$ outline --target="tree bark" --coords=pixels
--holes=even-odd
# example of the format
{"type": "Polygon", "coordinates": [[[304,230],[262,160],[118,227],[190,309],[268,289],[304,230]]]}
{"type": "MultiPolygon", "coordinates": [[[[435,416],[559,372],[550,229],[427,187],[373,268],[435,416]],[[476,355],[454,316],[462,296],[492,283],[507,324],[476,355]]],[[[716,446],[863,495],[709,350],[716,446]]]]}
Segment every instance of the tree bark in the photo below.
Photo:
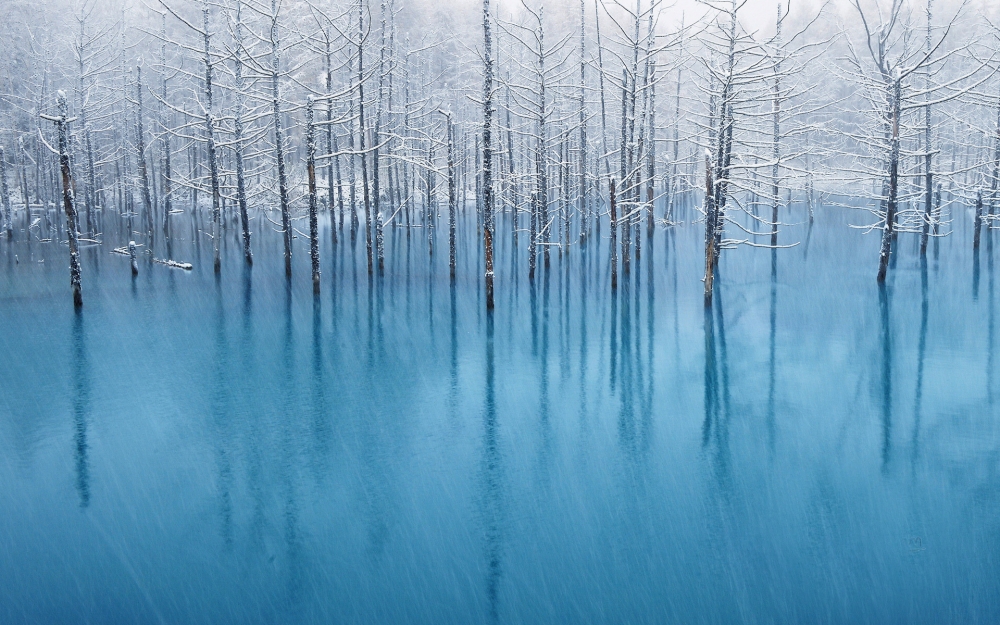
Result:
{"type": "Polygon", "coordinates": [[[58,108],[58,117],[45,117],[50,121],[54,121],[57,128],[59,157],[63,194],[63,203],[67,224],[67,231],[70,253],[70,270],[71,286],[73,293],[74,306],[78,308],[82,306],[81,272],[77,226],[77,219],[74,195],[74,185],[70,169],[70,158],[68,152],[68,126],[71,121],[68,117],[68,109],[65,95],[60,91],[57,98],[58,108]]]}
{"type": "Polygon", "coordinates": [[[712,302],[715,261],[714,263],[716,235],[715,235],[717,216],[714,194],[715,188],[710,154],[706,153],[705,162],[705,183],[706,187],[705,206],[706,224],[705,247],[704,301],[706,306],[710,306],[712,302]]]}
{"type": "Polygon", "coordinates": [[[0,209],[2,209],[2,224],[3,230],[9,240],[12,236],[11,215],[11,211],[5,155],[2,146],[0,146],[0,197],[0,209]]]}
{"type": "Polygon", "coordinates": [[[616,193],[615,179],[611,178],[609,185],[610,223],[610,261],[611,283],[612,290],[617,288],[617,230],[618,222],[617,218],[616,193]]]}
{"type": "Polygon", "coordinates": [[[878,283],[884,283],[889,261],[896,217],[898,185],[898,165],[900,149],[899,130],[900,101],[901,95],[901,81],[898,71],[891,85],[892,90],[890,99],[891,113],[891,132],[890,157],[885,221],[881,243],[880,252],[879,268],[877,278],[878,283]]]}
{"type": "Polygon", "coordinates": [[[491,311],[494,307],[494,280],[492,231],[493,227],[493,191],[492,168],[492,110],[493,72],[490,5],[488,0],[483,0],[484,54],[483,117],[483,181],[485,268],[486,309],[491,311]]]}
{"type": "Polygon", "coordinates": [[[317,196],[317,190],[315,168],[315,135],[314,112],[314,99],[310,96],[307,101],[306,108],[306,143],[308,187],[308,200],[310,239],[310,254],[313,291],[317,295],[320,291],[320,267],[318,235],[317,196]]]}
{"type": "Polygon", "coordinates": [[[280,62],[278,28],[278,9],[276,0],[272,0],[271,7],[270,41],[271,45],[271,92],[273,123],[275,138],[275,153],[279,191],[279,199],[282,221],[284,248],[285,274],[290,278],[292,270],[292,232],[287,187],[279,95],[280,62]]]}

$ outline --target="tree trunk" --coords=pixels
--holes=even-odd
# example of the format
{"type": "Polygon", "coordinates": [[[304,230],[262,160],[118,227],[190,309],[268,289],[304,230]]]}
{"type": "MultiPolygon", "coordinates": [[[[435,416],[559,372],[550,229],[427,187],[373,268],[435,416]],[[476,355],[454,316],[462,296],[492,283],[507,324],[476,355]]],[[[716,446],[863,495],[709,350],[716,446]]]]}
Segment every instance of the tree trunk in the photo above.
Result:
{"type": "Polygon", "coordinates": [[[706,224],[705,247],[704,301],[706,306],[710,306],[712,302],[715,262],[714,264],[716,238],[715,234],[717,215],[714,195],[715,187],[710,154],[706,152],[705,163],[705,183],[706,187],[705,206],[706,224]]]}
{"type": "Polygon", "coordinates": [[[58,95],[58,117],[45,117],[57,124],[59,157],[63,194],[63,202],[67,223],[67,231],[70,253],[70,276],[73,293],[74,307],[82,307],[81,277],[81,268],[79,258],[79,251],[76,210],[74,196],[74,185],[70,169],[70,158],[68,152],[68,126],[69,122],[65,95],[60,91],[58,95]]]}
{"type": "Polygon", "coordinates": [[[152,238],[153,226],[152,205],[147,164],[145,153],[145,143],[143,119],[144,115],[142,99],[142,88],[141,67],[137,67],[136,100],[137,104],[136,115],[136,130],[137,140],[136,149],[138,169],[140,180],[144,214],[144,222],[148,235],[152,238]]]}
{"type": "Polygon", "coordinates": [[[212,80],[212,65],[210,49],[209,20],[209,11],[207,1],[203,9],[205,68],[205,122],[208,156],[210,171],[212,195],[212,204],[214,271],[218,273],[221,269],[220,249],[219,245],[220,237],[220,188],[214,129],[213,97],[212,80]]]}
{"type": "Polygon", "coordinates": [[[242,229],[243,247],[244,258],[247,265],[253,265],[246,192],[243,145],[243,117],[245,106],[242,51],[243,51],[241,9],[242,4],[238,1],[237,9],[235,71],[236,87],[236,110],[234,122],[234,151],[236,171],[237,199],[242,229]]]}
{"type": "Polygon", "coordinates": [[[538,76],[539,80],[538,107],[539,111],[536,166],[538,179],[539,217],[538,230],[542,241],[544,265],[548,269],[550,262],[550,230],[548,222],[547,134],[546,127],[546,84],[544,64],[545,60],[544,43],[544,31],[541,18],[543,14],[540,8],[539,13],[538,36],[538,76]]]}
{"type": "MultiPolygon", "coordinates": [[[[330,44],[330,32],[324,31],[326,46],[325,88],[327,97],[326,108],[326,151],[328,155],[335,152],[333,134],[332,62],[330,44]]],[[[343,200],[340,186],[339,155],[328,160],[326,176],[327,180],[327,205],[330,218],[331,243],[337,245],[337,228],[335,224],[334,201],[334,168],[336,164],[336,179],[337,189],[340,194],[339,199],[340,214],[343,215],[343,200]]]]}
{"type": "Polygon", "coordinates": [[[285,165],[279,94],[280,63],[278,29],[278,10],[276,0],[272,0],[271,7],[270,39],[271,45],[271,89],[273,124],[275,136],[275,153],[279,191],[279,199],[282,221],[284,248],[285,272],[287,277],[291,277],[292,243],[292,228],[290,216],[285,165]]]}
{"type": "Polygon", "coordinates": [[[977,194],[975,207],[974,224],[973,247],[974,250],[978,250],[980,246],[981,233],[983,221],[983,207],[982,190],[976,192],[977,194]]]}
{"type": "Polygon", "coordinates": [[[352,245],[356,240],[357,230],[359,223],[357,212],[357,199],[356,188],[357,184],[354,121],[354,115],[355,111],[354,102],[353,77],[353,68],[351,59],[348,60],[348,88],[351,95],[349,102],[349,116],[350,120],[348,136],[348,146],[350,151],[349,168],[349,195],[351,214],[351,237],[352,245]]]}
{"type": "Polygon", "coordinates": [[[450,114],[447,118],[447,149],[448,171],[449,217],[449,265],[450,277],[454,280],[456,273],[456,198],[457,200],[456,188],[454,154],[454,143],[452,121],[450,114]]]}
{"type": "Polygon", "coordinates": [[[3,230],[9,240],[12,236],[11,215],[11,210],[5,156],[4,151],[2,146],[0,146],[0,197],[0,209],[2,209],[2,224],[3,230]]]}
{"type": "Polygon", "coordinates": [[[901,95],[901,81],[898,72],[892,83],[892,92],[890,100],[891,112],[891,139],[888,188],[885,221],[881,243],[879,267],[877,281],[882,284],[885,280],[889,261],[896,217],[898,182],[898,165],[900,149],[899,130],[900,101],[901,95]]]}
{"type": "Polygon", "coordinates": [[[359,29],[358,34],[358,89],[359,111],[359,135],[361,155],[362,185],[366,224],[366,249],[368,274],[373,275],[373,263],[372,234],[373,224],[371,212],[371,200],[369,192],[366,146],[366,129],[364,115],[364,103],[363,44],[365,39],[364,26],[364,13],[363,0],[359,0],[358,7],[359,11],[358,18],[359,29]]]}
{"type": "Polygon", "coordinates": [[[492,168],[492,111],[493,71],[491,31],[489,0],[483,0],[484,51],[483,120],[483,186],[484,220],[485,269],[486,308],[491,311],[494,307],[494,279],[492,234],[493,224],[493,191],[492,168]]]}
{"type": "MultiPolygon", "coordinates": [[[[924,108],[924,145],[925,149],[924,162],[924,215],[921,234],[920,253],[921,257],[925,256],[932,217],[932,203],[933,187],[931,131],[931,107],[928,103],[924,108]]],[[[998,107],[997,147],[993,183],[994,194],[990,204],[995,200],[998,169],[995,168],[1000,166],[1000,107],[998,107]]],[[[929,55],[931,51],[931,0],[927,0],[927,6],[926,10],[927,22],[925,41],[925,54],[929,55]]],[[[930,75],[929,70],[925,77],[925,89],[929,91],[930,87],[930,75]]]]}
{"type": "Polygon", "coordinates": [[[609,185],[610,223],[610,260],[611,286],[613,290],[617,288],[617,224],[616,190],[615,183],[615,179],[611,178],[609,185]]]}
{"type": "Polygon", "coordinates": [[[585,242],[589,229],[589,215],[587,209],[587,136],[586,113],[586,84],[585,33],[585,2],[581,0],[580,5],[580,70],[579,105],[580,159],[579,164],[580,186],[578,202],[578,208],[581,218],[579,239],[581,243],[585,242]]]}
{"type": "Polygon", "coordinates": [[[384,104],[384,91],[383,84],[385,75],[386,31],[386,4],[384,0],[381,4],[381,44],[380,49],[379,72],[376,114],[374,127],[373,150],[373,185],[374,207],[373,213],[376,244],[376,251],[378,262],[378,269],[380,276],[384,271],[384,247],[380,181],[380,154],[381,132],[384,104]]]}
{"type": "Polygon", "coordinates": [[[310,96],[307,101],[306,108],[306,141],[308,188],[308,200],[310,239],[310,254],[313,288],[315,294],[320,293],[320,271],[318,233],[317,201],[317,190],[315,170],[315,135],[314,112],[314,99],[310,96]]]}

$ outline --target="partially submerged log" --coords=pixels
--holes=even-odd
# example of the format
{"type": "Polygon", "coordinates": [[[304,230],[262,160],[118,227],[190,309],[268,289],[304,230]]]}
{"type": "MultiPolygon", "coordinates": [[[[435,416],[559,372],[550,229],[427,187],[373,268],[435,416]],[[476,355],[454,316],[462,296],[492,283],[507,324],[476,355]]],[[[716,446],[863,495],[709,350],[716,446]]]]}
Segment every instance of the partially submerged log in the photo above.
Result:
{"type": "Polygon", "coordinates": [[[181,269],[186,270],[192,270],[194,266],[190,263],[180,262],[172,260],[165,260],[161,259],[153,258],[153,262],[164,265],[169,267],[181,269]]]}
{"type": "MultiPolygon", "coordinates": [[[[152,262],[163,265],[168,267],[186,270],[192,270],[194,266],[190,263],[182,262],[166,259],[162,259],[151,257],[152,262]]],[[[134,253],[134,249],[142,245],[131,242],[128,247],[124,246],[112,249],[112,253],[130,257],[131,259],[130,248],[134,253]]]]}

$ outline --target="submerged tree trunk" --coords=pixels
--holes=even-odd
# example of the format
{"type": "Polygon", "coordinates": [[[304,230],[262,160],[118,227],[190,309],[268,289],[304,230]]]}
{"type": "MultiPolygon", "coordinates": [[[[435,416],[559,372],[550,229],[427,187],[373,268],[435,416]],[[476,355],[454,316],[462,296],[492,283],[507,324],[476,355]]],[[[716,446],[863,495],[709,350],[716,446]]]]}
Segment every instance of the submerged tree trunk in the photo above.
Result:
{"type": "Polygon", "coordinates": [[[510,90],[508,87],[507,92],[506,111],[508,166],[508,174],[510,178],[510,200],[512,208],[512,243],[516,248],[518,241],[519,210],[520,186],[515,174],[515,166],[513,140],[513,130],[511,114],[510,90]]]}
{"type": "MultiPolygon", "coordinates": [[[[335,133],[332,138],[332,149],[335,156],[333,159],[335,167],[336,182],[337,188],[338,214],[338,220],[336,226],[334,224],[332,209],[331,210],[331,228],[335,227],[341,230],[343,229],[344,215],[344,200],[338,140],[335,133]]],[[[336,235],[333,235],[334,242],[336,243],[336,235]]]]}
{"type": "Polygon", "coordinates": [[[455,172],[454,149],[454,135],[451,116],[450,113],[447,117],[447,124],[446,128],[447,136],[448,193],[449,201],[449,269],[450,277],[454,279],[456,272],[456,217],[457,207],[456,202],[457,198],[455,172]]]}
{"type": "Polygon", "coordinates": [[[350,92],[349,107],[349,119],[348,146],[350,151],[349,168],[349,195],[351,215],[351,239],[352,245],[356,240],[357,230],[359,223],[357,211],[357,197],[356,188],[357,184],[354,121],[355,115],[353,81],[353,65],[351,59],[348,60],[348,88],[350,92]]]}
{"type": "MultiPolygon", "coordinates": [[[[162,135],[161,146],[161,183],[160,191],[163,203],[163,216],[162,229],[164,236],[169,239],[170,235],[169,231],[170,215],[172,208],[171,154],[170,132],[162,109],[163,105],[168,102],[166,73],[161,73],[161,100],[159,122],[162,135]]],[[[162,19],[160,62],[161,66],[161,72],[166,72],[166,13],[162,19]]],[[[90,139],[88,130],[87,135],[89,168],[88,175],[93,176],[92,156],[90,158],[90,139]]],[[[88,214],[88,224],[91,219],[88,214]]],[[[94,188],[91,183],[90,188],[94,188]]]]}
{"type": "MultiPolygon", "coordinates": [[[[927,104],[924,108],[924,210],[920,248],[920,255],[925,257],[932,216],[932,204],[933,186],[931,132],[931,105],[927,104]]],[[[931,36],[931,0],[927,0],[926,16],[927,20],[925,43],[925,54],[930,56],[932,43],[931,36]]],[[[930,70],[925,77],[925,89],[930,91],[930,70]]],[[[1000,141],[998,141],[997,152],[997,161],[1000,162],[1000,141]]],[[[998,139],[1000,139],[1000,118],[998,118],[998,139]]],[[[994,191],[996,188],[996,171],[995,169],[994,182],[994,191]]]]}
{"type": "Polygon", "coordinates": [[[317,207],[318,202],[315,169],[315,135],[314,112],[314,99],[310,96],[307,101],[306,108],[306,142],[308,189],[309,228],[310,236],[310,253],[313,288],[313,293],[320,293],[320,274],[317,207]]]}
{"type": "Polygon", "coordinates": [[[585,241],[589,230],[589,215],[587,209],[587,135],[586,112],[586,79],[585,38],[585,2],[581,0],[580,5],[580,70],[579,103],[580,160],[578,209],[580,214],[580,230],[579,239],[581,243],[585,241]]]}
{"type": "Polygon", "coordinates": [[[621,259],[623,276],[628,276],[630,268],[631,214],[632,206],[628,204],[631,191],[631,182],[628,169],[628,127],[629,111],[628,107],[629,77],[627,69],[623,68],[622,75],[621,128],[621,137],[619,149],[619,161],[621,185],[621,193],[626,202],[622,212],[621,239],[621,259]]]}
{"type": "Polygon", "coordinates": [[[96,180],[94,156],[91,133],[84,120],[84,131],[86,146],[87,172],[87,180],[88,182],[86,190],[87,195],[86,216],[88,233],[93,234],[97,231],[93,213],[95,208],[96,200],[96,180]]]}
{"type": "Polygon", "coordinates": [[[74,191],[74,184],[70,169],[70,158],[68,152],[68,125],[72,120],[68,118],[68,109],[65,94],[60,90],[57,100],[59,113],[57,117],[47,116],[42,117],[56,124],[58,135],[58,149],[63,192],[63,202],[67,225],[67,231],[70,253],[70,276],[73,293],[74,307],[82,307],[81,276],[81,268],[79,258],[79,249],[74,191]]]}
{"type": "Polygon", "coordinates": [[[529,222],[529,280],[534,279],[537,262],[537,230],[539,206],[538,193],[536,191],[531,194],[531,200],[529,222]]]}
{"type": "Polygon", "coordinates": [[[1000,99],[998,99],[997,112],[997,122],[995,140],[993,167],[991,179],[991,189],[988,214],[993,215],[998,201],[998,194],[1000,194],[1000,99]]]}
{"type": "Polygon", "coordinates": [[[704,301],[706,306],[710,306],[712,302],[715,261],[715,251],[717,220],[717,210],[714,195],[715,187],[710,154],[706,151],[705,162],[705,183],[706,187],[705,206],[706,224],[705,247],[704,301]]]}
{"type": "Polygon", "coordinates": [[[359,111],[359,135],[361,155],[362,188],[366,222],[365,226],[366,232],[366,246],[368,274],[372,276],[373,270],[372,228],[371,201],[368,183],[367,157],[365,148],[366,144],[366,130],[364,114],[364,102],[363,45],[365,39],[364,26],[364,9],[362,0],[359,0],[358,7],[359,11],[358,16],[358,89],[359,111]]]}
{"type": "MultiPolygon", "coordinates": [[[[386,39],[386,4],[384,0],[381,4],[381,38],[377,100],[374,128],[373,149],[373,193],[374,199],[373,222],[379,275],[384,273],[384,247],[380,181],[380,147],[384,106],[384,90],[386,39]]],[[[392,192],[390,179],[389,196],[392,192]]]]}
{"type": "Polygon", "coordinates": [[[136,148],[138,172],[140,179],[140,188],[142,197],[144,214],[144,224],[150,237],[152,236],[153,226],[152,205],[147,164],[145,153],[145,142],[143,120],[144,113],[143,108],[141,66],[137,70],[136,95],[137,99],[136,120],[136,135],[137,141],[136,148]]]}
{"type": "MultiPolygon", "coordinates": [[[[655,165],[656,161],[655,108],[655,76],[651,76],[649,91],[650,103],[649,135],[647,153],[647,187],[646,191],[647,215],[647,231],[651,236],[655,227],[655,210],[654,203],[656,170],[655,165]]],[[[655,63],[651,67],[651,71],[655,72],[655,63]]]]}
{"type": "Polygon", "coordinates": [[[19,182],[21,189],[22,201],[24,206],[25,232],[27,241],[30,241],[30,227],[31,217],[30,202],[28,193],[27,175],[25,159],[25,150],[23,137],[18,137],[18,147],[16,151],[16,161],[19,171],[19,182]]]}
{"type": "Polygon", "coordinates": [[[291,276],[292,242],[292,225],[291,227],[284,153],[279,94],[280,57],[279,52],[278,25],[278,9],[276,0],[272,0],[271,7],[270,41],[271,45],[271,89],[273,124],[275,136],[275,153],[279,191],[279,199],[282,221],[284,248],[285,270],[286,276],[291,276]]]}
{"type": "Polygon", "coordinates": [[[253,265],[253,260],[251,245],[251,236],[247,206],[247,198],[245,184],[244,156],[243,145],[243,117],[245,110],[245,101],[243,72],[241,3],[237,2],[236,46],[235,63],[236,97],[236,109],[234,123],[234,153],[236,170],[237,200],[241,221],[244,259],[247,265],[253,265]]]}
{"type": "Polygon", "coordinates": [[[212,207],[214,267],[215,272],[219,272],[221,268],[220,249],[219,245],[220,239],[220,187],[214,128],[212,69],[210,46],[209,21],[209,9],[206,1],[203,11],[203,25],[205,76],[205,125],[212,194],[212,207]]]}
{"type": "MultiPolygon", "coordinates": [[[[325,86],[327,99],[326,104],[326,122],[325,133],[327,154],[335,153],[333,133],[333,123],[332,62],[330,45],[331,41],[329,30],[324,30],[325,42],[325,86]]],[[[326,170],[327,194],[327,206],[330,219],[331,241],[335,246],[337,242],[337,228],[335,224],[334,199],[334,168],[336,164],[336,182],[339,198],[340,214],[343,215],[343,202],[342,191],[340,187],[340,175],[339,156],[328,159],[326,170]]]]}
{"type": "Polygon", "coordinates": [[[613,290],[617,288],[617,267],[618,263],[617,258],[617,206],[615,180],[613,177],[609,183],[610,224],[610,260],[611,286],[613,290]]]}
{"type": "Polygon", "coordinates": [[[436,183],[434,176],[434,141],[428,141],[428,147],[427,166],[425,176],[425,199],[424,203],[425,221],[425,225],[427,232],[427,239],[429,256],[433,256],[434,242],[434,235],[436,212],[436,207],[434,199],[434,190],[436,183]]]}
{"type": "Polygon", "coordinates": [[[889,261],[896,217],[898,185],[898,170],[900,149],[899,130],[900,122],[899,118],[900,112],[901,84],[900,74],[898,70],[891,86],[892,92],[890,101],[891,111],[891,133],[890,156],[885,221],[881,243],[879,266],[877,282],[884,283],[889,261]]]}
{"type": "MultiPolygon", "coordinates": [[[[780,170],[780,128],[781,94],[780,84],[781,72],[781,59],[779,55],[774,67],[774,75],[772,110],[773,121],[772,136],[772,173],[771,198],[772,202],[771,223],[771,234],[770,245],[773,247],[777,246],[778,238],[778,213],[780,198],[779,180],[780,170]]],[[[775,40],[780,54],[781,48],[782,5],[779,1],[775,40]]]]}
{"type": "Polygon", "coordinates": [[[492,239],[493,219],[492,143],[492,111],[493,71],[491,31],[489,0],[483,0],[484,52],[483,116],[483,180],[485,271],[486,306],[488,310],[494,309],[494,294],[493,245],[492,239]]]}
{"type": "Polygon", "coordinates": [[[2,145],[0,146],[0,197],[0,210],[2,210],[2,223],[3,231],[9,240],[12,236],[11,215],[11,211],[5,155],[2,145]]]}
{"type": "Polygon", "coordinates": [[[550,230],[548,220],[547,132],[546,87],[543,17],[543,12],[541,7],[539,11],[537,41],[538,49],[537,69],[539,84],[537,105],[538,109],[538,133],[536,151],[536,172],[538,184],[537,190],[539,205],[537,232],[541,240],[544,267],[548,269],[550,262],[550,230]]]}
{"type": "Polygon", "coordinates": [[[164,235],[169,237],[169,218],[172,211],[171,148],[169,133],[165,132],[164,135],[162,148],[163,152],[162,156],[163,160],[161,190],[164,204],[163,221],[163,229],[164,235]]]}
{"type": "Polygon", "coordinates": [[[133,276],[137,276],[139,272],[138,267],[136,251],[136,245],[134,241],[130,240],[127,247],[128,254],[130,261],[131,272],[133,276]]]}
{"type": "Polygon", "coordinates": [[[974,223],[973,248],[974,250],[978,250],[980,246],[981,233],[983,221],[983,205],[982,192],[980,189],[977,193],[975,206],[974,223]]]}

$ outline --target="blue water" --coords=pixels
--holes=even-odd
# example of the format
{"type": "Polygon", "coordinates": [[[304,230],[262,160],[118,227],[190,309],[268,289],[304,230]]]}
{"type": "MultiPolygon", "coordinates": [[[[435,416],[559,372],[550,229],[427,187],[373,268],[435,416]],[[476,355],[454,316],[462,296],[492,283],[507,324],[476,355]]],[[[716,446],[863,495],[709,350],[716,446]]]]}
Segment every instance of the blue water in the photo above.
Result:
{"type": "MultiPolygon", "coordinates": [[[[171,256],[195,264],[191,273],[141,261],[138,279],[108,245],[83,250],[83,311],[72,310],[65,247],[52,243],[0,243],[0,623],[525,623],[995,623],[1000,621],[1000,420],[995,275],[1000,238],[972,254],[970,215],[956,209],[953,234],[933,242],[922,266],[913,235],[900,235],[886,290],[876,287],[877,237],[849,227],[869,220],[860,213],[829,207],[781,234],[799,246],[774,252],[746,247],[723,252],[714,308],[702,306],[702,226],[657,231],[612,296],[605,237],[559,256],[529,284],[524,234],[512,255],[508,221],[499,224],[496,312],[487,316],[479,272],[481,258],[471,217],[461,224],[458,280],[448,281],[446,229],[438,228],[432,256],[423,230],[387,229],[385,277],[368,280],[363,235],[333,247],[324,223],[322,293],[314,299],[308,274],[307,241],[297,237],[292,284],[285,281],[280,238],[266,221],[255,220],[255,265],[244,268],[234,226],[225,234],[221,275],[213,275],[210,239],[192,242],[188,216],[181,216],[171,256]]],[[[784,220],[804,221],[798,209],[784,220]]]]}

